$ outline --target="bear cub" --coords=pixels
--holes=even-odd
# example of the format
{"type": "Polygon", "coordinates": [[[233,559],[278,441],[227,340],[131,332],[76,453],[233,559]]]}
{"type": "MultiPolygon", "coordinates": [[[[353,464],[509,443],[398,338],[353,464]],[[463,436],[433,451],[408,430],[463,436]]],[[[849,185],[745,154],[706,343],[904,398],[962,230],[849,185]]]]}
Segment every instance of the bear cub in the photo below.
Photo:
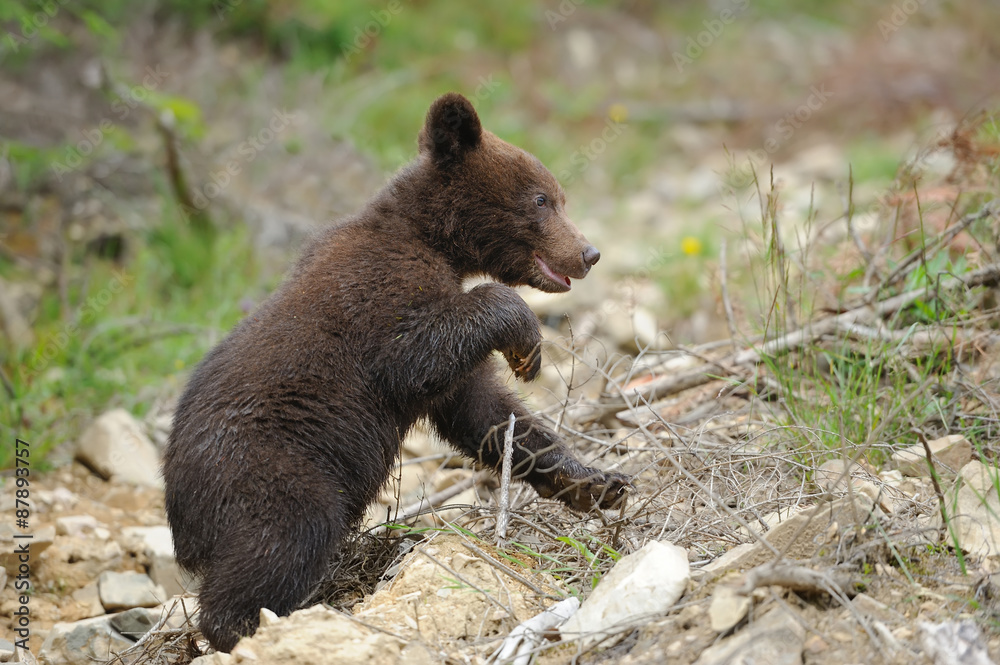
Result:
{"type": "Polygon", "coordinates": [[[499,350],[519,380],[534,380],[540,368],[540,322],[512,286],[528,285],[547,292],[568,292],[573,278],[583,278],[601,256],[566,216],[564,190],[538,159],[483,129],[471,103],[453,92],[434,101],[418,138],[419,152],[357,215],[316,234],[283,284],[200,362],[179,402],[163,463],[167,513],[179,564],[201,577],[199,626],[215,650],[229,652],[241,637],[255,633],[262,606],[284,616],[299,607],[319,583],[345,532],[356,525],[387,479],[410,427],[426,418],[445,441],[484,466],[500,467],[503,435],[510,413],[516,414],[514,471],[543,497],[556,498],[577,511],[614,507],[624,500],[628,477],[585,467],[572,456],[556,434],[534,417],[497,375],[490,356],[499,350]],[[476,274],[497,280],[463,291],[463,279],[476,274]]]}

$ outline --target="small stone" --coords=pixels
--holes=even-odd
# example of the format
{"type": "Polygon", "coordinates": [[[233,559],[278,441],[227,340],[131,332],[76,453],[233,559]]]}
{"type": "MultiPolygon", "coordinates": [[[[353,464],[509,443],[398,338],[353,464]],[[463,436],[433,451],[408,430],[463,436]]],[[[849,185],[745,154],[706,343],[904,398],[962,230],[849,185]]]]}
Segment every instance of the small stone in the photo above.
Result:
{"type": "Polygon", "coordinates": [[[766,663],[770,665],[801,665],[805,638],[805,630],[799,620],[784,608],[779,607],[772,610],[742,630],[703,651],[694,665],[728,665],[732,663],[766,663]]]}
{"type": "MultiPolygon", "coordinates": [[[[951,435],[928,442],[935,468],[939,474],[944,475],[949,474],[953,475],[972,460],[972,445],[963,435],[951,435]]],[[[918,444],[897,452],[892,457],[896,467],[904,476],[919,477],[929,477],[930,473],[923,444],[918,444]]]]}
{"type": "Polygon", "coordinates": [[[53,544],[56,533],[54,525],[39,528],[32,532],[18,530],[8,524],[0,524],[0,545],[3,549],[0,553],[0,563],[9,575],[17,575],[20,564],[21,551],[14,549],[26,545],[28,550],[29,562],[38,562],[38,556],[53,544]]]}
{"type": "Polygon", "coordinates": [[[151,611],[141,608],[134,608],[115,615],[110,618],[110,622],[111,626],[124,636],[133,641],[137,641],[151,629],[156,622],[156,615],[151,611]]]}
{"type": "Polygon", "coordinates": [[[99,576],[98,585],[102,605],[108,612],[139,607],[153,607],[161,603],[167,597],[163,588],[153,582],[147,575],[135,572],[123,572],[105,571],[99,576]]]}
{"type": "Polygon", "coordinates": [[[884,500],[879,489],[869,478],[874,476],[859,464],[850,465],[848,474],[843,474],[849,464],[847,460],[836,458],[823,463],[815,472],[814,479],[817,485],[829,492],[839,494],[851,492],[863,494],[874,501],[878,501],[883,510],[888,513],[892,512],[891,502],[884,500]]]}
{"type": "MultiPolygon", "coordinates": [[[[71,598],[82,608],[83,618],[90,618],[103,615],[105,611],[101,601],[97,582],[92,582],[76,590],[71,594],[71,598]]],[[[78,614],[75,616],[79,617],[82,615],[78,614]]]]}
{"type": "Polygon", "coordinates": [[[56,531],[57,535],[70,536],[78,536],[90,533],[101,526],[97,519],[91,515],[75,515],[59,517],[56,520],[56,531]]]}
{"type": "Polygon", "coordinates": [[[885,622],[903,621],[903,617],[896,611],[865,593],[860,593],[852,599],[852,603],[856,609],[870,618],[885,622]]]}
{"type": "Polygon", "coordinates": [[[814,634],[807,638],[804,644],[804,651],[813,654],[821,653],[829,648],[826,642],[818,635],[814,634]]]}
{"type": "Polygon", "coordinates": [[[103,414],[88,426],[77,443],[76,458],[104,479],[115,479],[135,485],[162,488],[163,484],[159,471],[160,464],[158,451],[146,435],[138,421],[123,409],[117,409],[103,414]]]}
{"type": "MultiPolygon", "coordinates": [[[[639,550],[620,559],[583,604],[559,631],[565,637],[579,637],[585,646],[610,637],[614,634],[613,627],[642,616],[664,612],[676,603],[686,590],[690,577],[690,570],[687,553],[683,548],[662,541],[650,541],[639,550]]],[[[606,641],[604,646],[610,646],[610,641],[606,641]]]]}
{"type": "Polygon", "coordinates": [[[747,563],[751,555],[756,553],[756,543],[745,543],[736,546],[726,552],[703,567],[702,569],[706,575],[710,575],[715,574],[741,570],[752,566],[747,563]]]}
{"type": "Polygon", "coordinates": [[[13,660],[15,653],[15,645],[5,639],[0,638],[0,662],[10,662],[13,660]]]}
{"type": "Polygon", "coordinates": [[[229,654],[214,654],[196,659],[191,665],[225,665],[232,662],[269,664],[274,663],[370,663],[374,664],[405,663],[419,665],[433,661],[419,658],[403,659],[401,653],[405,644],[400,639],[365,626],[332,609],[317,605],[261,625],[254,636],[243,638],[229,654]]]}
{"type": "Polygon", "coordinates": [[[737,625],[746,616],[751,604],[751,600],[748,596],[738,593],[734,587],[724,583],[719,583],[713,593],[709,610],[710,623],[712,630],[722,633],[728,631],[737,625]]]}
{"type": "Polygon", "coordinates": [[[995,665],[988,653],[985,640],[979,628],[973,620],[947,622],[939,624],[922,622],[918,625],[921,631],[920,642],[926,654],[935,665],[995,665]]]}
{"type": "Polygon", "coordinates": [[[955,538],[963,549],[973,555],[983,559],[1000,554],[1000,500],[997,489],[1000,484],[1000,471],[994,466],[973,460],[961,468],[958,481],[945,499],[951,515],[950,526],[955,538]]]}
{"type": "Polygon", "coordinates": [[[92,665],[96,662],[107,662],[109,654],[115,654],[129,647],[132,643],[119,634],[110,625],[108,617],[104,616],[72,623],[58,623],[53,626],[38,653],[38,662],[65,665],[92,665]]]}
{"type": "Polygon", "coordinates": [[[167,597],[179,595],[197,588],[197,579],[181,569],[175,558],[171,534],[168,526],[154,526],[150,527],[126,527],[123,531],[124,541],[132,551],[141,552],[149,559],[149,577],[166,591],[167,597]]]}

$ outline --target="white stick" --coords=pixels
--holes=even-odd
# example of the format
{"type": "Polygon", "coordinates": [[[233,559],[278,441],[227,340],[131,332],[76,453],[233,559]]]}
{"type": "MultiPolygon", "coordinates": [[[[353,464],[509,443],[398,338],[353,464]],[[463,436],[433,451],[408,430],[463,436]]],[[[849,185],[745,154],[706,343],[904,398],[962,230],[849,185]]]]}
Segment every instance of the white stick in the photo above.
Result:
{"type": "Polygon", "coordinates": [[[505,434],[501,474],[500,503],[496,530],[498,547],[506,546],[507,529],[509,522],[510,485],[513,449],[513,437],[516,418],[511,412],[505,434]]]}
{"type": "Polygon", "coordinates": [[[515,627],[491,657],[489,661],[497,664],[508,663],[515,665],[528,665],[533,652],[545,640],[545,632],[561,625],[578,610],[580,603],[579,599],[575,597],[570,597],[556,604],[539,614],[515,627]]]}

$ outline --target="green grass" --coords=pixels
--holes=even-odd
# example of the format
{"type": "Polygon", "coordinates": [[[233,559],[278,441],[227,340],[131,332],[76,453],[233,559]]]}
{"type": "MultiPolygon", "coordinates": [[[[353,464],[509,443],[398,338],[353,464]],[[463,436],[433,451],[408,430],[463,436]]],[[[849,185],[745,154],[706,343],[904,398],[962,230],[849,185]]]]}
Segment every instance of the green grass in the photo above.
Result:
{"type": "MultiPolygon", "coordinates": [[[[241,227],[220,235],[211,251],[193,252],[194,242],[180,234],[163,232],[178,225],[170,214],[164,224],[144,238],[132,238],[137,254],[122,267],[107,261],[95,261],[80,270],[64,306],[53,291],[45,293],[34,329],[36,340],[32,347],[15,351],[5,345],[0,352],[0,366],[12,383],[16,398],[0,402],[0,421],[5,441],[16,436],[31,442],[36,461],[56,444],[75,439],[93,416],[106,409],[122,407],[141,418],[155,400],[179,391],[184,371],[194,366],[216,340],[243,317],[245,302],[260,301],[274,281],[261,277],[247,234],[241,227]]],[[[0,469],[12,465],[11,450],[5,446],[0,453],[0,469]]]]}

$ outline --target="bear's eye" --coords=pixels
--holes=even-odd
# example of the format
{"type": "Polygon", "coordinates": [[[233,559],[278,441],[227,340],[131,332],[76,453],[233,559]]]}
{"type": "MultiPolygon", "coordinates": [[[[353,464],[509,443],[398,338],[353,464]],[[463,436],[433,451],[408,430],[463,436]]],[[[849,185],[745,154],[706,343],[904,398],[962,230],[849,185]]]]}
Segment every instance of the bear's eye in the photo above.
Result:
{"type": "Polygon", "coordinates": [[[545,195],[537,195],[535,198],[535,202],[538,207],[546,207],[547,199],[545,195]]]}

